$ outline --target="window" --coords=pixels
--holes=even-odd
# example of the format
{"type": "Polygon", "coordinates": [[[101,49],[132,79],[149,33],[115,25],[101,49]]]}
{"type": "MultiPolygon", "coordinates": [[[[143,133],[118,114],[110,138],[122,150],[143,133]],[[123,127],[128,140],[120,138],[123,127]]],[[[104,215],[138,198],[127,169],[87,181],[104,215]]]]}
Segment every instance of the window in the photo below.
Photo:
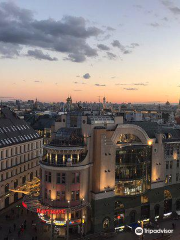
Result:
{"type": "Polygon", "coordinates": [[[6,184],[5,187],[5,192],[6,194],[9,190],[9,184],[6,184]]]}
{"type": "Polygon", "coordinates": [[[14,189],[17,188],[18,184],[18,180],[15,180],[14,185],[14,189]]]}
{"type": "Polygon", "coordinates": [[[169,169],[169,162],[167,160],[166,165],[166,169],[169,169]]]}
{"type": "Polygon", "coordinates": [[[22,179],[22,183],[23,185],[26,181],[26,177],[25,175],[22,179]]]}
{"type": "Polygon", "coordinates": [[[81,211],[76,211],[75,213],[76,219],[81,218],[81,211]]]}
{"type": "Polygon", "coordinates": [[[49,172],[45,171],[45,181],[51,183],[51,172],[49,172]]]}
{"type": "Polygon", "coordinates": [[[75,191],[72,191],[71,194],[71,200],[74,201],[75,199],[75,191]]]}
{"type": "Polygon", "coordinates": [[[58,183],[56,184],[65,184],[66,182],[66,174],[64,173],[57,173],[56,178],[57,178],[56,182],[58,183]]]}
{"type": "Polygon", "coordinates": [[[165,182],[167,185],[168,181],[168,175],[166,175],[165,182]]]}
{"type": "Polygon", "coordinates": [[[57,184],[59,184],[61,183],[61,177],[60,173],[57,173],[57,182],[56,180],[57,184]]]}
{"type": "Polygon", "coordinates": [[[51,183],[51,172],[49,172],[48,177],[48,182],[51,183]]]}
{"type": "Polygon", "coordinates": [[[61,191],[57,191],[57,197],[56,197],[58,201],[62,200],[60,201],[65,201],[65,191],[59,192],[61,191]]]}
{"type": "Polygon", "coordinates": [[[65,191],[62,191],[61,198],[62,201],[66,200],[65,199],[65,191]]]}
{"type": "Polygon", "coordinates": [[[80,183],[80,173],[73,173],[72,176],[72,183],[80,183]]]}
{"type": "Polygon", "coordinates": [[[75,173],[73,173],[72,176],[72,183],[75,183],[75,173]]]}
{"type": "Polygon", "coordinates": [[[2,173],[1,175],[1,181],[3,181],[4,180],[3,175],[2,173]]]}
{"type": "Polygon", "coordinates": [[[51,200],[51,190],[49,190],[48,193],[48,199],[51,200]]]}
{"type": "Polygon", "coordinates": [[[110,225],[110,221],[109,218],[106,218],[103,222],[103,229],[108,229],[110,225]]]}
{"type": "Polygon", "coordinates": [[[173,165],[173,161],[170,161],[170,169],[172,169],[173,165]]]}
{"type": "Polygon", "coordinates": [[[179,160],[177,160],[177,168],[179,168],[179,160]]]}
{"type": "Polygon", "coordinates": [[[172,183],[172,175],[170,173],[169,178],[169,183],[172,183]]]}
{"type": "Polygon", "coordinates": [[[66,182],[66,174],[64,173],[62,173],[62,184],[65,184],[66,182]]]}
{"type": "Polygon", "coordinates": [[[79,200],[80,196],[79,191],[80,190],[76,191],[76,200],[79,200]]]}

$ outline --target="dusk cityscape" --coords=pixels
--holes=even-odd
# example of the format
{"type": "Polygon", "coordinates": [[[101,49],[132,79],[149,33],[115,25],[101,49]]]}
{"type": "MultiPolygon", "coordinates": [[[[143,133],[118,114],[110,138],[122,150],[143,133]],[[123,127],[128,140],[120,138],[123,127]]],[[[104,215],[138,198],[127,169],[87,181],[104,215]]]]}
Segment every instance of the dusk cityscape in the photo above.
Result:
{"type": "Polygon", "coordinates": [[[0,0],[0,176],[0,240],[97,240],[107,239],[118,240],[180,240],[180,80],[180,2],[176,0],[112,0],[85,1],[63,0],[23,0],[0,0]]]}

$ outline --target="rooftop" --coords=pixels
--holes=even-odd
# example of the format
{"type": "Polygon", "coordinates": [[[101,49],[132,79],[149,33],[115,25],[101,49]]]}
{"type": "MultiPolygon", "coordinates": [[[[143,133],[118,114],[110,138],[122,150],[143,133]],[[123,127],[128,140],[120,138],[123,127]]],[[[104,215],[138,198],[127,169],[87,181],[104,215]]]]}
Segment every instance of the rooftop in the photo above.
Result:
{"type": "Polygon", "coordinates": [[[8,108],[9,107],[1,107],[0,110],[0,148],[8,146],[30,141],[40,138],[40,137],[36,131],[31,127],[23,120],[17,117],[17,115],[8,108]]]}

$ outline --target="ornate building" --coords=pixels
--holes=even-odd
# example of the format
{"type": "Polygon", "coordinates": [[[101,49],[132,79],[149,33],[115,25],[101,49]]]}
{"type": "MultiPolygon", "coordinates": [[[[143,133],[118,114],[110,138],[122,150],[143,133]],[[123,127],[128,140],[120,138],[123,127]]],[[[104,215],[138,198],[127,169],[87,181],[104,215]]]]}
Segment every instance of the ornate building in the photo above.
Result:
{"type": "Polygon", "coordinates": [[[96,232],[107,231],[117,229],[122,229],[127,225],[132,227],[142,221],[145,223],[152,219],[162,219],[174,214],[179,214],[180,206],[180,177],[179,157],[180,141],[180,131],[169,127],[160,127],[157,123],[145,122],[135,122],[123,123],[123,117],[119,116],[85,116],[80,113],[69,113],[60,117],[54,126],[53,142],[45,146],[43,159],[41,163],[41,195],[39,199],[39,207],[34,209],[38,212],[40,218],[47,222],[59,227],[59,234],[62,235],[68,234],[69,230],[84,233],[91,231],[96,232]]]}
{"type": "Polygon", "coordinates": [[[22,198],[22,193],[15,190],[24,185],[28,181],[32,181],[34,177],[39,177],[39,161],[42,155],[42,139],[25,121],[18,118],[9,108],[5,107],[1,107],[0,110],[0,210],[5,208],[22,198]]]}

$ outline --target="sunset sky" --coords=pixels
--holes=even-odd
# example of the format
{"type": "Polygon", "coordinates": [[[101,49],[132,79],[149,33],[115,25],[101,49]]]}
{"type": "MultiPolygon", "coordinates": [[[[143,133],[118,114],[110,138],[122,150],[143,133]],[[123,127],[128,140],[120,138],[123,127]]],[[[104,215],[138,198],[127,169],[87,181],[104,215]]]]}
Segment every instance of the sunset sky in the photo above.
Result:
{"type": "Polygon", "coordinates": [[[98,96],[105,96],[109,102],[164,102],[168,100],[172,103],[178,102],[180,95],[180,1],[142,0],[72,0],[28,0],[0,1],[0,99],[6,97],[25,100],[38,98],[39,101],[54,102],[65,101],[68,95],[72,95],[73,101],[98,101],[98,96]]]}

